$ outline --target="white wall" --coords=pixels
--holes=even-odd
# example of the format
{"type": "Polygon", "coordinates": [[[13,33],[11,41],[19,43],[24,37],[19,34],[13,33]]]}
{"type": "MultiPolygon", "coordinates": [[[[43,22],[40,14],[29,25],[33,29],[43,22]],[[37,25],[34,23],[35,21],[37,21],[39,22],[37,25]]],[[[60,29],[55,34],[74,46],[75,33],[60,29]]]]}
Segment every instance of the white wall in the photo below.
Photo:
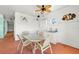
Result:
{"type": "MultiPolygon", "coordinates": [[[[8,31],[14,31],[13,27],[14,29],[14,22],[13,24],[14,19],[14,15],[15,11],[16,11],[28,14],[28,15],[36,17],[37,15],[35,12],[36,9],[39,9],[35,6],[37,5],[0,5],[0,13],[4,15],[6,20],[8,21],[8,31]],[[12,17],[12,21],[11,19],[12,17]]],[[[55,10],[59,8],[63,7],[63,5],[58,6],[56,5],[54,6],[53,4],[53,8],[50,8],[54,10],[55,10]]]]}
{"type": "MultiPolygon", "coordinates": [[[[79,13],[79,7],[77,6],[68,6],[59,10],[57,10],[52,13],[51,14],[50,19],[52,17],[53,18],[57,18],[59,20],[58,25],[55,26],[58,28],[59,32],[58,33],[54,35],[54,38],[56,42],[60,42],[74,47],[79,48],[79,22],[78,19],[79,21],[79,16],[78,11],[79,13]],[[68,14],[69,13],[75,13],[77,17],[73,20],[68,22],[61,21],[63,15],[68,14]],[[77,20],[78,22],[76,22],[77,20]],[[58,34],[59,34],[59,35],[58,36],[58,34]],[[61,34],[61,35],[60,36],[60,34],[61,34]]],[[[53,39],[52,38],[52,40],[53,40],[53,39]]]]}
{"type": "MultiPolygon", "coordinates": [[[[47,30],[50,25],[51,27],[49,20],[53,18],[54,18],[58,19],[58,23],[54,25],[56,26],[55,27],[59,28],[58,29],[58,32],[53,34],[52,42],[55,43],[56,42],[60,42],[74,47],[79,48],[79,44],[78,46],[79,40],[79,35],[78,37],[79,33],[79,22],[75,22],[78,21],[78,16],[79,16],[78,11],[79,13],[79,7],[77,6],[66,6],[66,7],[58,9],[58,10],[54,11],[48,16],[47,17],[47,18],[45,22],[45,19],[44,21],[40,21],[40,25],[41,24],[39,28],[39,24],[36,20],[35,22],[35,18],[26,14],[24,14],[16,12],[15,15],[15,26],[14,24],[15,29],[14,27],[15,33],[15,40],[19,40],[18,39],[16,36],[16,34],[18,34],[22,32],[23,31],[28,31],[33,32],[39,29],[43,30],[47,30]],[[74,20],[73,22],[73,20],[68,22],[62,21],[63,14],[64,15],[69,13],[75,13],[77,16],[74,20]],[[27,21],[28,22],[21,20],[20,16],[24,16],[29,20],[27,21]],[[46,26],[46,22],[47,21],[48,21],[48,23],[46,26]]],[[[53,26],[52,27],[53,29],[53,26]]]]}
{"type": "Polygon", "coordinates": [[[21,32],[26,31],[33,32],[38,30],[38,24],[36,23],[38,23],[35,19],[35,18],[26,14],[21,14],[23,13],[16,12],[15,15],[14,28],[15,40],[18,40],[17,35],[18,34],[23,33],[21,32]],[[21,16],[23,16],[27,18],[27,22],[26,20],[22,20],[21,16]]]}

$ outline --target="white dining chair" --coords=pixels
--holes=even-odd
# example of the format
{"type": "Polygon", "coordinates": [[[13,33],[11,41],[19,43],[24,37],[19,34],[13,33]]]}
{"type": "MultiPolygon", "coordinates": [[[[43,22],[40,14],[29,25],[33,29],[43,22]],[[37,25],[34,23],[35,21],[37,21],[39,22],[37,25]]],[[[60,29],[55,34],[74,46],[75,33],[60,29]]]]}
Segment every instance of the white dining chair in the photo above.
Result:
{"type": "Polygon", "coordinates": [[[23,49],[26,45],[27,46],[32,43],[32,42],[27,39],[23,38],[22,34],[18,35],[17,33],[18,38],[20,39],[19,43],[17,47],[17,51],[19,50],[21,43],[22,45],[20,54],[21,53],[22,55],[23,49]]]}
{"type": "Polygon", "coordinates": [[[44,36],[44,32],[42,35],[44,37],[44,41],[41,45],[41,43],[36,43],[39,45],[39,49],[40,49],[42,54],[44,54],[44,51],[49,48],[50,48],[51,55],[52,53],[51,41],[50,39],[44,36]]]}

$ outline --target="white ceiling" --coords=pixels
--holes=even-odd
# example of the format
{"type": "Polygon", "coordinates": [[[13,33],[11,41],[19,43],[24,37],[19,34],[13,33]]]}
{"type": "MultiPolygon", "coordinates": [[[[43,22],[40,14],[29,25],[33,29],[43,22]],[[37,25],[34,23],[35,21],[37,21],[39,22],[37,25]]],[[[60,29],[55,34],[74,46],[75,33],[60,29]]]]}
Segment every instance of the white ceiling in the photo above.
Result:
{"type": "MultiPolygon", "coordinates": [[[[37,9],[36,5],[0,5],[0,14],[6,15],[4,16],[7,18],[9,18],[13,16],[15,12],[20,12],[33,16],[37,15],[35,13],[36,8],[37,9]]],[[[52,5],[52,13],[57,10],[67,7],[69,6],[63,5],[52,5]]]]}
{"type": "MultiPolygon", "coordinates": [[[[6,15],[4,16],[9,17],[13,15],[15,11],[16,13],[16,11],[20,12],[34,16],[35,14],[35,10],[38,8],[34,5],[0,5],[0,13],[6,15]]],[[[59,8],[64,7],[60,5],[61,6],[54,6],[52,7],[52,11],[53,11],[59,8]]]]}

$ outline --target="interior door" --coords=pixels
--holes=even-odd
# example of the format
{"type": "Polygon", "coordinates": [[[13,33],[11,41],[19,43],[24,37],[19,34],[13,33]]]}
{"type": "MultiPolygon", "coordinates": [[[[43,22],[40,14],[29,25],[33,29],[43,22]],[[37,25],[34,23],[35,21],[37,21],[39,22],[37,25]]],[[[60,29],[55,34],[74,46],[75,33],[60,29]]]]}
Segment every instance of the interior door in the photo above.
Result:
{"type": "Polygon", "coordinates": [[[2,17],[2,15],[0,15],[0,38],[3,38],[4,34],[4,33],[3,30],[4,32],[3,26],[4,28],[4,21],[2,17]]]}

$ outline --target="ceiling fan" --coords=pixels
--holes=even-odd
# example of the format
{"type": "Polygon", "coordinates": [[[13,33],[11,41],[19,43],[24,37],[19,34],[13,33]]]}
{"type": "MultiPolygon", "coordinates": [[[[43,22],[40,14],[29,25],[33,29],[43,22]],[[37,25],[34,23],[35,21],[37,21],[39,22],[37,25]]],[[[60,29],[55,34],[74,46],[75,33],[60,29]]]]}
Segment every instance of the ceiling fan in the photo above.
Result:
{"type": "Polygon", "coordinates": [[[51,12],[51,7],[53,6],[49,5],[37,5],[37,7],[40,8],[34,11],[36,12],[46,13],[44,12],[48,13],[51,12]]]}

